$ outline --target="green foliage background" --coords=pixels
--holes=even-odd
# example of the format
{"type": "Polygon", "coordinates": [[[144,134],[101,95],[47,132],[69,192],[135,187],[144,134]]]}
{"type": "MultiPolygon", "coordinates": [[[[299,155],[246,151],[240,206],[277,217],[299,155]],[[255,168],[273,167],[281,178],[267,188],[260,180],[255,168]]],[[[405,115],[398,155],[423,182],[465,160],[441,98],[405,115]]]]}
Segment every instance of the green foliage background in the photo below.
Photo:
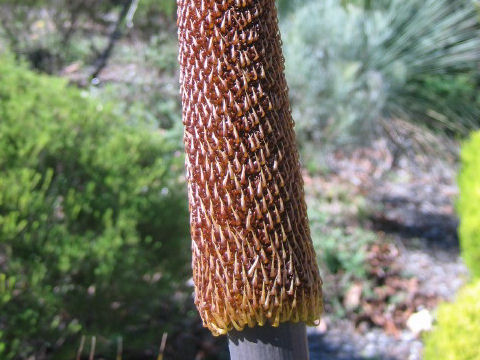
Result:
{"type": "Polygon", "coordinates": [[[183,164],[178,137],[143,124],[130,125],[128,120],[113,114],[110,104],[102,104],[90,98],[89,93],[68,86],[64,80],[35,74],[23,66],[16,66],[10,56],[1,56],[0,61],[0,321],[0,359],[11,359],[53,353],[60,358],[71,358],[78,343],[79,333],[102,335],[98,350],[108,354],[118,335],[123,336],[131,349],[157,346],[161,332],[172,330],[182,314],[182,302],[171,298],[184,284],[189,269],[188,220],[184,185],[181,179],[183,164]]]}

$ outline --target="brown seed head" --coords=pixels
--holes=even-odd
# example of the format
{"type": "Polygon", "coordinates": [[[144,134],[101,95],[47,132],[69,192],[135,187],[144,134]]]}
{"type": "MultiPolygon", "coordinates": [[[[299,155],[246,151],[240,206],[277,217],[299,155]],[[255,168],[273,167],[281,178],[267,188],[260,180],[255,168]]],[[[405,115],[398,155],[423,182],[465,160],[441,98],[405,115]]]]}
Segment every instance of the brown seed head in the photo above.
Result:
{"type": "Polygon", "coordinates": [[[269,322],[274,326],[287,321],[313,323],[320,319],[322,308],[321,282],[309,231],[303,188],[284,71],[284,66],[274,0],[178,0],[178,17],[181,73],[180,77],[183,107],[184,136],[191,222],[195,302],[205,325],[216,335],[223,334],[233,329],[241,330],[247,325],[251,327],[269,322]]]}

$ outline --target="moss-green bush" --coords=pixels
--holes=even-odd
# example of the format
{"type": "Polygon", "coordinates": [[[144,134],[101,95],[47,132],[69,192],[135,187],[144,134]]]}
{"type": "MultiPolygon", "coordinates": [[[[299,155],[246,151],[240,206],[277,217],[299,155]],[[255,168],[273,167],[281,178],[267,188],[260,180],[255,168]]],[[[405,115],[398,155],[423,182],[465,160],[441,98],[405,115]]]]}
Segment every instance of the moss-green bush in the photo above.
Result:
{"type": "Polygon", "coordinates": [[[475,132],[471,137],[463,146],[461,156],[462,166],[458,181],[460,189],[460,197],[457,206],[460,219],[460,227],[459,232],[462,254],[464,260],[474,277],[480,277],[480,132],[475,132]]]}
{"type": "Polygon", "coordinates": [[[73,358],[81,334],[98,335],[97,353],[108,357],[118,337],[123,336],[125,353],[157,348],[162,331],[171,332],[176,320],[183,315],[177,306],[181,306],[178,296],[187,276],[189,267],[188,222],[186,199],[180,179],[183,172],[183,161],[180,150],[181,141],[157,130],[137,123],[133,125],[112,111],[112,105],[99,104],[88,93],[69,86],[63,80],[40,75],[18,66],[8,57],[0,55],[0,359],[53,358],[73,358]]]}
{"type": "Polygon", "coordinates": [[[476,360],[480,359],[480,304],[478,300],[480,297],[480,280],[477,281],[465,287],[459,294],[455,302],[451,304],[445,304],[440,306],[437,314],[437,325],[433,332],[429,334],[425,337],[425,345],[424,360],[476,360]]]}

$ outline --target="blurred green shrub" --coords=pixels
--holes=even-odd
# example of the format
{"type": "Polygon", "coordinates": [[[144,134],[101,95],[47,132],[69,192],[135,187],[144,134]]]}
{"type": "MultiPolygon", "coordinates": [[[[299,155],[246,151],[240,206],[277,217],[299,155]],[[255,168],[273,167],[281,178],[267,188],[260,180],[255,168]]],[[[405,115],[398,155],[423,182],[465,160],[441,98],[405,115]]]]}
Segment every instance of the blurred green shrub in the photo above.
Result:
{"type": "Polygon", "coordinates": [[[294,117],[297,123],[300,143],[305,142],[347,144],[353,142],[368,140],[390,125],[387,119],[398,118],[426,126],[430,129],[446,129],[450,132],[466,134],[470,128],[480,126],[480,103],[478,96],[478,85],[475,80],[480,62],[480,28],[475,8],[469,0],[392,0],[383,7],[374,7],[369,11],[365,11],[362,0],[355,5],[343,6],[341,0],[308,1],[285,18],[282,24],[287,78],[290,86],[294,117]]]}
{"type": "Polygon", "coordinates": [[[444,304],[439,307],[437,315],[437,324],[435,329],[430,333],[425,336],[425,343],[424,360],[474,360],[480,358],[480,303],[478,300],[480,296],[480,281],[477,280],[460,291],[455,302],[451,304],[444,304]]]}
{"type": "Polygon", "coordinates": [[[322,272],[325,273],[337,274],[341,273],[349,281],[355,279],[365,279],[367,269],[366,261],[368,246],[375,242],[376,237],[374,233],[360,228],[349,229],[344,227],[333,224],[328,215],[313,207],[309,210],[309,218],[311,226],[312,238],[316,252],[320,257],[319,263],[323,266],[322,272]]]}
{"type": "Polygon", "coordinates": [[[463,145],[461,154],[462,166],[458,180],[460,189],[460,197],[457,206],[460,219],[459,237],[462,251],[462,255],[473,276],[480,277],[480,132],[473,133],[470,139],[463,145]]]}
{"type": "Polygon", "coordinates": [[[38,75],[15,63],[10,57],[2,55],[0,62],[0,359],[51,358],[72,358],[78,345],[80,333],[97,335],[97,353],[108,356],[118,336],[124,338],[124,351],[156,349],[162,331],[172,331],[176,321],[183,317],[181,296],[190,296],[184,290],[189,267],[188,216],[182,181],[183,165],[180,139],[138,122],[134,126],[112,111],[112,105],[104,105],[90,98],[88,93],[68,86],[64,80],[38,75]]]}
{"type": "Polygon", "coordinates": [[[349,220],[332,214],[332,207],[344,215],[349,214],[359,220],[364,216],[366,210],[363,198],[350,195],[339,188],[332,193],[320,195],[314,198],[310,198],[308,204],[308,214],[313,244],[319,260],[320,272],[324,281],[324,291],[327,305],[330,306],[329,311],[333,316],[345,317],[346,313],[342,301],[348,289],[357,281],[361,281],[366,291],[369,287],[368,273],[369,269],[368,258],[368,250],[377,240],[376,234],[361,227],[348,225],[349,220]]]}
{"type": "Polygon", "coordinates": [[[137,18],[144,22],[151,18],[155,16],[165,16],[174,18],[176,14],[176,0],[164,0],[160,1],[156,0],[139,0],[138,10],[137,18]]]}
{"type": "Polygon", "coordinates": [[[299,6],[304,3],[305,3],[306,0],[276,0],[276,3],[278,14],[281,18],[289,14],[293,11],[294,11],[295,7],[299,6]]]}

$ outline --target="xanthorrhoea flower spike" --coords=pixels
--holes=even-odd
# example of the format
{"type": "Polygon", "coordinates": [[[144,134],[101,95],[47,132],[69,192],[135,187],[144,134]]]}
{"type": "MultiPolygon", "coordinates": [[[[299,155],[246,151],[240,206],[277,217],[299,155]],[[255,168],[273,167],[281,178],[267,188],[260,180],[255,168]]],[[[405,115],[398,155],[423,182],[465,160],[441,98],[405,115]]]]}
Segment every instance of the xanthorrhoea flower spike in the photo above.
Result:
{"type": "Polygon", "coordinates": [[[320,318],[322,310],[321,282],[309,230],[301,173],[289,101],[275,5],[275,0],[178,0],[179,56],[188,188],[190,206],[195,302],[205,325],[216,335],[223,334],[233,329],[241,330],[246,326],[263,325],[268,322],[275,327],[282,322],[304,322],[310,325],[320,318]]]}

